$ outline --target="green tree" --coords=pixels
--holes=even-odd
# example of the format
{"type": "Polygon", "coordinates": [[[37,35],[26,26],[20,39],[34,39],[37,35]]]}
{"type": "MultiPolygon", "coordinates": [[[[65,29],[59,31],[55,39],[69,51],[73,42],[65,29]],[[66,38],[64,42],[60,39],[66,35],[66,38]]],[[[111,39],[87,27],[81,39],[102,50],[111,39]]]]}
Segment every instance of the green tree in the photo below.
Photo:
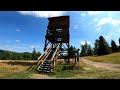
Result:
{"type": "Polygon", "coordinates": [[[18,60],[17,56],[15,54],[12,58],[12,60],[18,60]]]}
{"type": "Polygon", "coordinates": [[[7,59],[12,60],[13,56],[12,52],[7,51],[6,55],[7,59]]]}
{"type": "Polygon", "coordinates": [[[75,57],[76,48],[71,45],[69,49],[69,57],[71,58],[75,57]]]}
{"type": "Polygon", "coordinates": [[[32,53],[32,60],[37,60],[37,56],[35,48],[34,49],[32,53]]]}
{"type": "Polygon", "coordinates": [[[97,55],[105,55],[111,53],[111,51],[110,47],[106,41],[103,37],[104,36],[100,36],[99,39],[99,47],[97,53],[97,55]]]}
{"type": "Polygon", "coordinates": [[[81,51],[80,56],[85,56],[86,55],[85,51],[86,52],[84,45],[81,45],[81,51]]]}
{"type": "Polygon", "coordinates": [[[7,55],[3,56],[2,60],[9,60],[7,56],[5,56],[7,55]]]}
{"type": "Polygon", "coordinates": [[[39,51],[37,54],[37,59],[41,54],[39,51]]]}
{"type": "Polygon", "coordinates": [[[23,59],[26,60],[27,60],[27,56],[24,52],[23,59]]]}
{"type": "Polygon", "coordinates": [[[95,40],[94,47],[94,53],[96,56],[98,51],[99,45],[99,40],[97,40],[99,39],[95,40]]]}
{"type": "Polygon", "coordinates": [[[111,43],[111,49],[113,53],[116,52],[118,52],[118,48],[114,40],[112,40],[111,43]]]}
{"type": "Polygon", "coordinates": [[[90,45],[89,46],[85,40],[85,44],[83,45],[81,45],[81,51],[80,56],[84,56],[93,55],[93,50],[90,45]]]}
{"type": "Polygon", "coordinates": [[[87,54],[87,56],[93,55],[93,50],[90,45],[88,45],[87,54]]]}
{"type": "Polygon", "coordinates": [[[120,37],[119,39],[119,52],[120,50],[120,37]]]}
{"type": "Polygon", "coordinates": [[[31,60],[31,57],[28,53],[27,56],[27,60],[31,60]]]}
{"type": "Polygon", "coordinates": [[[3,58],[1,52],[0,54],[0,60],[3,58]]]}
{"type": "Polygon", "coordinates": [[[19,59],[17,60],[23,60],[23,56],[19,55],[17,58],[19,59]]]}

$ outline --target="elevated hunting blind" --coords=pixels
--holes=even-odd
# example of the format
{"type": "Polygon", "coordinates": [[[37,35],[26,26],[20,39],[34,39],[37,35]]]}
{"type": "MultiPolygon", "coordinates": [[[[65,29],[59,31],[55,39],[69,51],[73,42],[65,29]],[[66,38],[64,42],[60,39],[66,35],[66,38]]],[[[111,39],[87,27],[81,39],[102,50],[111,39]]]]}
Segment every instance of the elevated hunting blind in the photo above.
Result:
{"type": "Polygon", "coordinates": [[[65,55],[65,52],[67,56],[68,55],[69,45],[69,35],[70,37],[69,32],[69,16],[61,16],[59,17],[52,17],[47,19],[49,20],[48,24],[46,36],[45,45],[44,50],[46,50],[46,49],[50,42],[51,44],[52,42],[53,47],[52,48],[54,51],[56,48],[56,44],[60,43],[61,46],[60,47],[61,54],[65,55]]]}
{"type": "Polygon", "coordinates": [[[69,16],[60,16],[58,17],[52,17],[48,18],[48,23],[47,30],[45,38],[45,41],[44,52],[38,59],[38,70],[41,71],[46,71],[44,72],[48,71],[48,72],[50,71],[51,73],[51,71],[55,65],[55,60],[57,60],[58,56],[62,57],[65,61],[69,61],[69,36],[70,38],[69,31],[69,16]],[[45,68],[48,67],[50,68],[45,68]]]}

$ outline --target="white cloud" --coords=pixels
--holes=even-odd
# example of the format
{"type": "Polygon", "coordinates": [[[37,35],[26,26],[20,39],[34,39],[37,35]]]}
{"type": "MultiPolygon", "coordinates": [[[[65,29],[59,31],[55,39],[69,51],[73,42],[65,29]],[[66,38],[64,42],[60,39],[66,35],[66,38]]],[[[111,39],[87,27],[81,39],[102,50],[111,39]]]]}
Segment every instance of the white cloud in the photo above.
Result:
{"type": "Polygon", "coordinates": [[[114,30],[113,30],[109,33],[107,33],[109,34],[105,36],[105,37],[107,41],[112,39],[112,36],[115,35],[120,36],[118,35],[119,33],[117,32],[120,32],[120,26],[118,27],[114,30]]]}
{"type": "Polygon", "coordinates": [[[57,16],[61,16],[65,14],[67,12],[65,11],[17,11],[21,14],[26,15],[31,15],[37,17],[45,18],[57,16]]]}
{"type": "Polygon", "coordinates": [[[29,48],[40,48],[42,46],[38,45],[30,45],[29,48]]]}
{"type": "Polygon", "coordinates": [[[12,41],[7,41],[7,43],[10,43],[12,41]]]}
{"type": "Polygon", "coordinates": [[[88,11],[88,14],[91,15],[101,14],[103,12],[101,11],[88,11]]]}
{"type": "MultiPolygon", "coordinates": [[[[85,41],[80,42],[83,46],[85,43],[85,41]]],[[[88,45],[89,44],[92,43],[90,41],[86,41],[88,45]]]]}
{"type": "Polygon", "coordinates": [[[97,23],[97,27],[100,26],[101,26],[108,23],[112,24],[114,26],[118,25],[119,23],[120,25],[120,20],[118,20],[110,18],[102,18],[101,20],[100,18],[98,25],[97,23]]]}
{"type": "Polygon", "coordinates": [[[34,48],[34,45],[30,45],[32,46],[29,46],[29,48],[34,48]]]}
{"type": "Polygon", "coordinates": [[[20,40],[16,40],[16,42],[20,42],[20,40]]]}
{"type": "Polygon", "coordinates": [[[82,12],[81,16],[85,16],[87,14],[83,13],[82,12]]]}
{"type": "Polygon", "coordinates": [[[15,31],[19,32],[22,30],[18,29],[15,31]]]}
{"type": "Polygon", "coordinates": [[[93,21],[97,21],[98,19],[99,18],[94,18],[93,21]]]}
{"type": "Polygon", "coordinates": [[[74,25],[74,29],[78,29],[78,25],[74,25]]]}
{"type": "Polygon", "coordinates": [[[96,30],[99,31],[101,30],[101,27],[97,27],[96,30]]]}

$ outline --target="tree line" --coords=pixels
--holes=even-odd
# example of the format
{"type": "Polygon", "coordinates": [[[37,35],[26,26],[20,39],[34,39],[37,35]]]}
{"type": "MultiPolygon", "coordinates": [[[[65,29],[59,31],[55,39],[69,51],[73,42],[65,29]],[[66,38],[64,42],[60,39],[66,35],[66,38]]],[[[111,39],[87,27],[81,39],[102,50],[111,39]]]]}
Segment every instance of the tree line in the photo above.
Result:
{"type": "Polygon", "coordinates": [[[111,40],[111,46],[109,45],[103,36],[100,36],[99,39],[96,39],[94,45],[93,49],[90,45],[88,45],[86,41],[84,45],[81,45],[81,51],[80,56],[85,56],[96,55],[100,56],[101,55],[105,55],[110,54],[116,52],[120,52],[120,37],[118,41],[119,42],[119,46],[117,46],[114,40],[111,40]]]}
{"type": "Polygon", "coordinates": [[[37,58],[42,54],[40,52],[36,52],[35,47],[32,53],[28,52],[20,53],[8,51],[0,50],[0,60],[37,60],[37,58]]]}

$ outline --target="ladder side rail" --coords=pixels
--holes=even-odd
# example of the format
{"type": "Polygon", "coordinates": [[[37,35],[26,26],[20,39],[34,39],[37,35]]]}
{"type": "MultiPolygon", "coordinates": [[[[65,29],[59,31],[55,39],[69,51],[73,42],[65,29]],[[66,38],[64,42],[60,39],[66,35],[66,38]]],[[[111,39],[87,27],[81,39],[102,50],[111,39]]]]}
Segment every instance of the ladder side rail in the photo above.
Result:
{"type": "Polygon", "coordinates": [[[43,54],[39,57],[38,56],[38,61],[50,48],[52,48],[52,43],[49,49],[48,47],[43,54]]]}
{"type": "Polygon", "coordinates": [[[57,47],[57,48],[53,54],[52,58],[51,59],[52,62],[60,46],[60,42],[57,47]]]}

